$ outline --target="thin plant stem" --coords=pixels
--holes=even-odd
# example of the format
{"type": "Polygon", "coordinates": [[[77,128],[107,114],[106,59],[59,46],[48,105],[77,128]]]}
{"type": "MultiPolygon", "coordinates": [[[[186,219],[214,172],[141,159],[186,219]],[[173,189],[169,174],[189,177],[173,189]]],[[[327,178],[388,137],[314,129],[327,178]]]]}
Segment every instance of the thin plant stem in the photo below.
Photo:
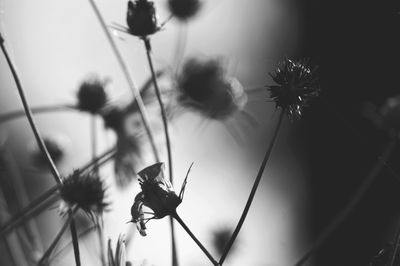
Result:
{"type": "Polygon", "coordinates": [[[400,223],[398,226],[394,240],[394,247],[391,255],[390,260],[389,266],[395,266],[396,259],[398,256],[398,252],[400,248],[400,223]]]}
{"type": "MultiPolygon", "coordinates": [[[[54,201],[50,201],[49,204],[42,204],[57,192],[60,186],[61,185],[55,185],[49,189],[44,193],[34,200],[30,202],[27,206],[15,214],[13,216],[8,222],[1,226],[0,231],[0,236],[2,236],[32,217],[43,210],[54,201]]],[[[88,170],[95,164],[99,167],[105,163],[112,159],[115,154],[115,150],[116,149],[112,148],[96,158],[89,163],[78,169],[79,173],[82,173],[88,170]]]]}
{"type": "MultiPolygon", "coordinates": [[[[32,107],[30,111],[34,114],[42,114],[58,112],[73,111],[78,111],[78,110],[74,105],[65,104],[61,105],[56,105],[46,106],[32,107]]],[[[25,116],[25,111],[23,110],[16,110],[18,111],[13,111],[8,113],[2,114],[0,114],[0,124],[5,123],[5,122],[25,116]]]]}
{"type": "Polygon", "coordinates": [[[50,256],[53,250],[54,250],[62,236],[67,229],[69,225],[71,220],[72,220],[72,216],[70,214],[60,230],[59,231],[50,245],[47,249],[43,254],[41,258],[38,263],[38,265],[43,266],[41,265],[46,265],[46,262],[47,260],[50,256]]]}
{"type": "Polygon", "coordinates": [[[72,242],[73,246],[75,260],[76,266],[81,266],[80,256],[79,243],[76,227],[75,220],[72,212],[70,209],[69,214],[71,216],[70,225],[70,230],[72,238],[72,242]]]}
{"type": "MultiPolygon", "coordinates": [[[[146,53],[152,77],[154,87],[161,112],[162,119],[164,130],[166,144],[168,157],[169,178],[173,186],[173,171],[172,156],[170,139],[168,126],[168,122],[166,113],[164,105],[162,101],[161,95],[158,84],[157,79],[155,72],[151,55],[151,46],[150,39],[146,37],[143,39],[146,51],[146,53]]],[[[172,218],[170,219],[171,235],[172,257],[172,265],[175,266],[179,265],[178,262],[175,233],[174,226],[174,222],[172,218]]]]}
{"type": "Polygon", "coordinates": [[[52,196],[53,196],[58,189],[58,185],[55,185],[30,203],[20,211],[15,214],[11,219],[11,220],[4,224],[0,229],[0,236],[2,236],[26,220],[26,217],[30,216],[31,213],[35,211],[35,209],[52,196]]]}
{"type": "Polygon", "coordinates": [[[263,174],[266,166],[269,159],[280,128],[285,114],[285,109],[281,109],[279,119],[272,137],[258,172],[252,188],[245,206],[237,225],[228,243],[225,248],[219,261],[219,265],[223,264],[231,248],[239,233],[241,228],[245,221],[247,215],[250,208],[255,195],[263,174]]]}
{"type": "Polygon", "coordinates": [[[99,171],[98,166],[96,161],[95,161],[97,153],[97,132],[96,117],[97,116],[93,115],[91,117],[91,146],[92,158],[92,162],[94,162],[93,169],[96,174],[98,174],[99,171]]]}
{"type": "Polygon", "coordinates": [[[331,221],[319,235],[310,248],[294,265],[298,266],[302,265],[325,244],[336,230],[348,217],[357,206],[369,189],[382,170],[385,166],[385,162],[389,159],[394,150],[396,146],[396,140],[391,140],[387,145],[382,155],[378,157],[375,164],[368,175],[357,189],[348,203],[344,207],[331,221]]]}
{"type": "Polygon", "coordinates": [[[175,50],[173,56],[174,64],[173,62],[174,72],[177,73],[178,71],[180,66],[186,50],[188,35],[188,24],[185,22],[181,23],[180,22],[180,27],[178,28],[178,32],[177,41],[175,46],[175,50]]]}
{"type": "Polygon", "coordinates": [[[3,41],[0,42],[1,49],[6,59],[8,65],[11,71],[17,87],[24,109],[24,111],[28,120],[35,137],[37,143],[42,153],[45,155],[47,163],[50,169],[57,184],[61,184],[63,183],[59,173],[50,155],[42,138],[34,120],[33,115],[26,97],[25,92],[18,74],[14,64],[11,59],[3,41]]]}
{"type": "Polygon", "coordinates": [[[128,67],[123,58],[121,53],[118,48],[111,34],[108,29],[106,24],[94,0],[89,0],[91,6],[99,22],[101,27],[103,30],[123,73],[131,91],[137,103],[139,112],[142,122],[144,126],[150,142],[154,156],[156,161],[159,162],[159,157],[157,148],[155,144],[154,136],[151,129],[145,106],[142,99],[139,91],[129,71],[128,67]]]}
{"type": "Polygon", "coordinates": [[[213,265],[218,266],[220,265],[213,257],[208,251],[197,238],[191,231],[189,228],[180,217],[177,213],[175,213],[171,215],[182,227],[189,235],[203,252],[213,264],[213,265]]]}

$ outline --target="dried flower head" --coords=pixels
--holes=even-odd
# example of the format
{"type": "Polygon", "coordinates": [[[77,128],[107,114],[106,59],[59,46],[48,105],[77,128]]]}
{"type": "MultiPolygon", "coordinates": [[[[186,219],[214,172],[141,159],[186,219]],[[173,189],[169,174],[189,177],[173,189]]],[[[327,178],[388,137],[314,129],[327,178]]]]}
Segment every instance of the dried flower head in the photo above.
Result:
{"type": "MultiPolygon", "coordinates": [[[[43,140],[45,145],[54,163],[58,164],[63,158],[65,155],[66,151],[66,143],[65,139],[61,136],[47,136],[43,138],[43,140]]],[[[47,166],[47,159],[46,157],[38,147],[36,143],[36,142],[32,144],[31,153],[31,155],[33,162],[37,167],[41,168],[47,166]]]]}
{"type": "Polygon", "coordinates": [[[75,206],[81,209],[90,215],[103,212],[109,204],[105,202],[105,189],[104,185],[102,181],[97,174],[93,173],[80,173],[77,169],[69,176],[63,180],[63,184],[60,189],[60,195],[64,202],[60,208],[61,214],[65,213],[66,208],[70,208],[75,206]]]}
{"type": "Polygon", "coordinates": [[[247,101],[247,96],[243,88],[237,79],[227,76],[226,72],[219,60],[201,60],[193,58],[186,62],[180,75],[177,80],[177,84],[179,92],[178,101],[181,105],[188,108],[199,112],[206,117],[214,119],[224,119],[236,112],[243,109],[247,101]]]}
{"type": "Polygon", "coordinates": [[[169,0],[168,3],[169,8],[174,17],[175,17],[180,20],[185,21],[189,19],[194,17],[198,12],[200,9],[202,4],[200,0],[169,0]]]}
{"type": "Polygon", "coordinates": [[[146,223],[152,219],[160,219],[168,215],[174,215],[176,212],[176,208],[180,205],[182,201],[187,179],[190,169],[189,170],[181,189],[179,195],[176,194],[171,184],[164,176],[164,163],[156,163],[144,169],[138,173],[140,186],[142,191],[136,195],[134,202],[131,209],[132,222],[136,223],[139,231],[144,237],[146,234],[146,223]],[[150,208],[152,212],[150,217],[145,217],[144,207],[150,208]]]}
{"type": "Polygon", "coordinates": [[[149,35],[153,34],[158,31],[159,27],[158,27],[155,7],[153,2],[148,0],[137,0],[133,1],[128,1],[127,20],[128,29],[129,33],[135,36],[142,37],[142,38],[149,35]]]}
{"type": "Polygon", "coordinates": [[[78,106],[77,106],[80,110],[89,112],[94,114],[99,112],[106,104],[108,99],[107,94],[105,88],[108,82],[107,78],[106,80],[101,80],[98,76],[94,75],[89,77],[81,83],[77,94],[78,102],[78,106]]]}
{"type": "Polygon", "coordinates": [[[105,127],[113,130],[116,132],[120,132],[123,130],[123,126],[125,114],[125,110],[116,106],[109,106],[109,108],[105,109],[102,113],[101,115],[104,121],[104,125],[105,127]]]}
{"type": "Polygon", "coordinates": [[[111,246],[111,239],[108,240],[108,258],[109,266],[126,266],[127,262],[126,261],[126,253],[125,240],[124,235],[119,234],[115,252],[114,254],[112,247],[111,246]]]}
{"type": "Polygon", "coordinates": [[[285,109],[290,118],[300,118],[302,115],[303,109],[308,106],[313,99],[319,96],[320,90],[317,77],[315,73],[317,68],[309,64],[309,60],[303,60],[295,61],[285,58],[279,65],[275,72],[270,74],[272,78],[278,85],[268,86],[271,97],[275,102],[277,107],[285,109]]]}

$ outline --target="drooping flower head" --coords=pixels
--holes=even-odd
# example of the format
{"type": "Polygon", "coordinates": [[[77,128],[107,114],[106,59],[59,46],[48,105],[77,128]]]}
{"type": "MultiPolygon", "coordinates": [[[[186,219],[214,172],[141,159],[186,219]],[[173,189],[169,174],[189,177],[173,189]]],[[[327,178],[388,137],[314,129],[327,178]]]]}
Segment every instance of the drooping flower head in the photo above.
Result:
{"type": "Polygon", "coordinates": [[[94,114],[99,112],[106,104],[108,99],[105,87],[107,86],[108,80],[101,80],[98,76],[92,75],[82,82],[80,86],[77,94],[78,102],[77,106],[80,110],[89,112],[94,114]]]}
{"type": "Polygon", "coordinates": [[[63,184],[60,189],[60,195],[64,202],[60,208],[61,214],[65,213],[65,208],[77,207],[81,209],[91,216],[94,214],[103,212],[109,204],[105,200],[105,188],[103,183],[101,179],[96,174],[91,172],[83,174],[76,170],[69,176],[63,180],[63,184]]]}
{"type": "Polygon", "coordinates": [[[174,17],[182,21],[186,21],[191,18],[192,18],[197,14],[200,9],[202,4],[200,0],[169,0],[168,3],[169,8],[174,17]]]}
{"type": "Polygon", "coordinates": [[[129,33],[135,36],[141,37],[143,38],[149,35],[153,34],[158,31],[159,28],[157,23],[156,10],[152,1],[146,0],[138,0],[132,1],[128,1],[127,20],[128,29],[129,33]]]}
{"type": "Polygon", "coordinates": [[[176,212],[176,208],[181,204],[188,175],[187,174],[179,195],[176,194],[170,182],[164,177],[164,163],[156,163],[144,169],[138,173],[140,186],[142,191],[136,195],[133,205],[131,209],[132,222],[136,223],[139,231],[144,237],[146,234],[146,223],[152,219],[160,219],[168,215],[174,215],[176,212]],[[151,217],[145,217],[145,213],[143,207],[149,208],[152,212],[151,217]]]}
{"type": "Polygon", "coordinates": [[[285,109],[290,118],[300,118],[302,115],[304,107],[307,107],[313,99],[319,96],[320,90],[316,73],[317,67],[311,66],[308,60],[304,60],[294,61],[287,58],[281,62],[276,70],[270,74],[272,78],[277,84],[277,85],[266,86],[269,88],[270,96],[276,104],[276,106],[285,109]]]}
{"type": "Polygon", "coordinates": [[[243,109],[247,101],[247,96],[243,88],[237,79],[228,76],[220,61],[212,59],[210,60],[201,60],[196,58],[192,58],[186,62],[180,75],[177,80],[177,85],[179,93],[178,102],[183,106],[199,112],[207,118],[218,119],[224,119],[236,112],[243,109]]]}

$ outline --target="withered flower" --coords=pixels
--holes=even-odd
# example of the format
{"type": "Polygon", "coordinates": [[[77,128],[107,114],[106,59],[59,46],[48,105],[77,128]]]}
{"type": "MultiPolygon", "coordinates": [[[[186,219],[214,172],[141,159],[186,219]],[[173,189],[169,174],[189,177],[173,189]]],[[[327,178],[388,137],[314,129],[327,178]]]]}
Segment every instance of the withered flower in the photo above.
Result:
{"type": "Polygon", "coordinates": [[[149,220],[156,219],[160,219],[168,215],[176,215],[176,208],[181,204],[183,197],[188,175],[190,170],[190,167],[178,196],[177,194],[176,194],[171,184],[164,176],[164,163],[156,163],[144,169],[138,173],[140,186],[142,191],[137,194],[131,209],[132,222],[136,223],[139,231],[142,236],[146,236],[146,224],[149,220]],[[149,208],[152,212],[150,217],[146,217],[147,212],[143,211],[143,207],[149,208]]]}
{"type": "Polygon", "coordinates": [[[157,23],[156,10],[152,1],[146,0],[137,0],[133,1],[128,1],[127,20],[128,29],[129,33],[135,36],[141,37],[143,38],[149,35],[153,34],[159,30],[158,24],[157,23]]]}
{"type": "Polygon", "coordinates": [[[271,98],[275,102],[276,106],[285,109],[289,117],[299,119],[302,115],[304,107],[307,107],[313,99],[319,96],[320,90],[316,73],[317,67],[310,65],[309,60],[305,60],[294,61],[286,58],[279,64],[277,69],[272,73],[270,73],[271,77],[278,85],[274,85],[268,86],[271,98]]]}
{"type": "Polygon", "coordinates": [[[247,101],[247,96],[242,86],[237,79],[227,76],[226,72],[219,60],[201,60],[196,58],[192,58],[186,62],[181,73],[177,79],[177,85],[179,93],[178,97],[178,101],[182,106],[199,112],[204,116],[208,118],[222,120],[243,109],[247,101]]]}
{"type": "Polygon", "coordinates": [[[89,112],[93,114],[98,113],[106,104],[108,99],[107,94],[105,88],[108,82],[108,79],[102,80],[96,75],[92,75],[82,82],[77,93],[78,103],[77,107],[80,110],[89,112]]]}
{"type": "Polygon", "coordinates": [[[192,18],[197,14],[200,9],[202,4],[200,0],[169,0],[168,3],[169,8],[174,17],[182,21],[186,21],[191,18],[192,18]]]}
{"type": "Polygon", "coordinates": [[[63,201],[60,207],[60,213],[63,214],[70,208],[77,207],[85,212],[91,216],[103,212],[109,204],[105,200],[105,188],[103,182],[97,174],[92,172],[86,173],[81,173],[78,169],[69,176],[63,180],[63,184],[60,189],[60,195],[63,201]]]}

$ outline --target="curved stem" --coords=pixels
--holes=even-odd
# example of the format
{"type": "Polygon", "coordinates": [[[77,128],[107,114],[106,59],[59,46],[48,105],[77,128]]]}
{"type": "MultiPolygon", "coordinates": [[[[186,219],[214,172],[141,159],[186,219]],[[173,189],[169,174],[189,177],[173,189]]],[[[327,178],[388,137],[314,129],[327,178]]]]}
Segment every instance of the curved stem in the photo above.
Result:
{"type": "MultiPolygon", "coordinates": [[[[0,237],[12,230],[19,225],[34,216],[38,213],[45,209],[48,205],[53,203],[53,201],[50,201],[45,204],[42,204],[56,193],[61,185],[55,185],[37,198],[31,202],[25,207],[14,215],[11,219],[0,228],[0,237]]],[[[79,173],[82,173],[90,169],[93,165],[97,164],[97,167],[99,167],[114,157],[115,153],[115,148],[112,148],[96,158],[89,163],[79,169],[79,173]]]]}
{"type": "Polygon", "coordinates": [[[34,120],[29,104],[26,98],[25,92],[23,88],[22,84],[17,72],[14,64],[11,59],[5,46],[3,41],[0,42],[1,49],[6,59],[8,65],[11,71],[17,87],[24,109],[24,111],[28,120],[35,137],[37,143],[41,151],[45,156],[49,167],[54,177],[55,181],[59,184],[63,183],[59,173],[46,147],[34,120]]]}
{"type": "Polygon", "coordinates": [[[140,93],[137,88],[134,81],[129,72],[129,70],[119,50],[110,32],[108,31],[107,26],[94,0],[89,0],[90,4],[104,32],[115,56],[120,66],[127,81],[131,91],[138,105],[139,113],[149,139],[153,152],[156,161],[158,162],[159,158],[158,151],[155,144],[153,133],[152,133],[145,107],[142,99],[140,93]]]}
{"type": "MultiPolygon", "coordinates": [[[[78,109],[73,105],[64,104],[62,105],[54,105],[48,106],[32,107],[30,111],[34,114],[49,113],[57,112],[72,111],[78,111],[78,109]]],[[[0,124],[7,122],[7,121],[19,118],[26,115],[24,110],[16,110],[18,111],[13,111],[8,113],[2,114],[0,114],[0,124]]]]}
{"type": "Polygon", "coordinates": [[[97,140],[96,121],[96,116],[92,115],[91,118],[91,148],[92,158],[92,162],[94,162],[93,169],[96,174],[98,174],[98,167],[96,159],[97,149],[97,140]]]}
{"type": "Polygon", "coordinates": [[[394,240],[394,247],[390,258],[390,262],[389,266],[395,266],[396,259],[398,256],[398,252],[400,248],[400,225],[399,223],[397,230],[394,240]]]}
{"type": "Polygon", "coordinates": [[[335,231],[346,219],[357,206],[380,173],[385,166],[385,162],[389,159],[396,146],[396,141],[392,140],[386,147],[382,155],[378,157],[375,164],[369,174],[357,189],[350,200],[346,205],[334,218],[320,234],[315,241],[308,251],[301,257],[295,265],[298,266],[302,265],[316,252],[323,246],[332,235],[335,231]]]}
{"type": "Polygon", "coordinates": [[[221,266],[224,262],[235,240],[239,233],[241,228],[245,221],[247,215],[250,208],[258,187],[267,163],[269,159],[280,128],[282,123],[283,118],[285,114],[285,110],[283,108],[280,112],[280,116],[271,140],[262,162],[250,193],[246,204],[238,223],[219,261],[219,263],[221,266]]]}
{"type": "Polygon", "coordinates": [[[213,257],[208,251],[197,238],[191,231],[189,228],[180,217],[177,213],[175,213],[171,215],[183,228],[189,235],[199,247],[208,258],[213,264],[213,265],[218,266],[220,265],[213,257]]]}
{"type": "MultiPolygon", "coordinates": [[[[161,98],[161,94],[158,85],[157,78],[155,72],[151,55],[151,46],[149,38],[143,39],[145,45],[147,57],[152,77],[153,83],[160,108],[164,130],[166,144],[168,157],[169,178],[173,186],[173,171],[172,156],[170,140],[169,134],[168,123],[167,117],[164,105],[161,98]]],[[[173,219],[170,219],[171,234],[172,258],[172,266],[179,266],[178,261],[174,225],[173,219]]]]}

